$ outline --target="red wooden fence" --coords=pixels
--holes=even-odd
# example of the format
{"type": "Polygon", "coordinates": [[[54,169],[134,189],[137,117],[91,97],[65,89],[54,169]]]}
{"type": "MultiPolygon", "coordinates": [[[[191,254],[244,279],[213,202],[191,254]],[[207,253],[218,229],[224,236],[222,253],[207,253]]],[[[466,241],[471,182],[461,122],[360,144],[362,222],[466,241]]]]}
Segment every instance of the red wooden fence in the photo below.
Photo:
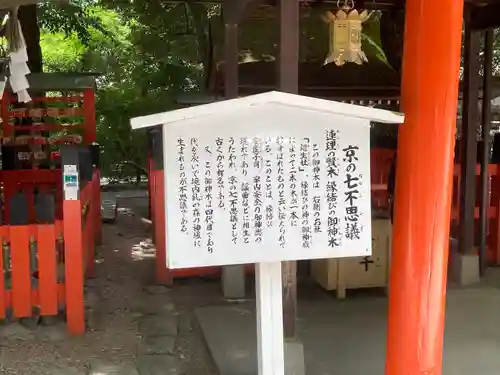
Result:
{"type": "MultiPolygon", "coordinates": [[[[491,193],[488,214],[489,231],[487,236],[488,250],[488,261],[492,264],[500,264],[500,165],[490,164],[488,168],[489,178],[491,182],[491,193]]],[[[372,201],[375,207],[385,208],[388,206],[387,185],[390,167],[396,151],[384,149],[372,149],[371,154],[372,201]]],[[[456,224],[459,218],[459,211],[460,165],[455,165],[454,169],[452,211],[451,218],[452,222],[456,224]]],[[[475,210],[476,230],[478,229],[478,225],[480,206],[480,165],[476,165],[476,206],[475,210]]]]}
{"type": "Polygon", "coordinates": [[[71,334],[83,334],[85,330],[84,311],[84,276],[92,276],[94,263],[94,249],[95,235],[101,233],[100,224],[99,172],[95,171],[92,180],[82,189],[79,200],[70,201],[66,200],[62,201],[62,220],[56,220],[54,224],[4,225],[0,227],[1,244],[0,249],[0,319],[4,319],[9,311],[13,317],[19,318],[32,316],[35,308],[43,316],[57,315],[59,310],[65,308],[68,330],[71,334]]]}

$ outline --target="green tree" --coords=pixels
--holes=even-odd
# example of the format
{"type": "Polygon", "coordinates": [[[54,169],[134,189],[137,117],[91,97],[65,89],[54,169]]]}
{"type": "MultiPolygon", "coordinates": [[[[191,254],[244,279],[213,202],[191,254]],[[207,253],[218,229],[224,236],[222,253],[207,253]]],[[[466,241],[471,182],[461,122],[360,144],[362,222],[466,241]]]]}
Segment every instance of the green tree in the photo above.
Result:
{"type": "MultiPolygon", "coordinates": [[[[208,88],[214,68],[213,63],[222,59],[224,28],[221,6],[196,3],[192,0],[178,4],[172,4],[162,0],[72,0],[69,4],[43,3],[39,6],[36,26],[41,27],[41,49],[45,71],[99,72],[97,106],[98,138],[104,149],[104,175],[121,177],[129,175],[134,176],[144,172],[146,150],[144,134],[130,131],[129,121],[131,117],[169,110],[176,107],[175,98],[179,93],[193,91],[204,91],[208,88]]],[[[243,52],[257,59],[276,58],[276,18],[261,22],[253,19],[242,24],[240,43],[243,52]]],[[[323,59],[327,50],[327,26],[322,22],[318,11],[312,9],[303,27],[304,33],[302,43],[305,58],[323,59]]],[[[365,45],[370,56],[384,57],[379,45],[377,18],[366,26],[365,45]]]]}
{"type": "Polygon", "coordinates": [[[175,93],[195,87],[199,76],[199,65],[181,58],[181,53],[176,52],[176,47],[184,48],[184,43],[174,44],[169,53],[164,52],[162,44],[156,49],[150,44],[154,34],[135,19],[95,5],[85,11],[93,17],[94,26],[87,27],[85,39],[78,32],[65,30],[57,32],[55,28],[42,27],[41,42],[45,71],[99,72],[96,108],[98,141],[103,147],[103,176],[119,178],[144,175],[145,171],[145,134],[131,131],[129,123],[131,117],[168,110],[175,106],[175,93]]]}

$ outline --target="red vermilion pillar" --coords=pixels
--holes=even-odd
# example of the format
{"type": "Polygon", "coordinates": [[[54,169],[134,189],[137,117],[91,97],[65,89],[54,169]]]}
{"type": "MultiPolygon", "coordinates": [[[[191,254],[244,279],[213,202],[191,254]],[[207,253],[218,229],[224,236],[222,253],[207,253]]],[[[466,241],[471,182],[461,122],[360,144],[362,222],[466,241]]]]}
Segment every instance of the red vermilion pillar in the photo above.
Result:
{"type": "Polygon", "coordinates": [[[406,24],[403,61],[402,102],[406,122],[401,125],[399,133],[393,249],[391,264],[386,370],[386,375],[441,375],[447,267],[452,189],[453,158],[455,137],[462,24],[463,2],[455,0],[406,0],[406,24]]]}

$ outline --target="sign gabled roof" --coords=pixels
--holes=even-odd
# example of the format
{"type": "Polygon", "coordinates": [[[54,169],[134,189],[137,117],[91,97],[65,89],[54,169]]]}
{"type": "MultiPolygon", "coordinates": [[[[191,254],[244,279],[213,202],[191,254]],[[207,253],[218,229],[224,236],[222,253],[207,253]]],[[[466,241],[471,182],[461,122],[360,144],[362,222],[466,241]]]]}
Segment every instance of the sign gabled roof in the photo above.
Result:
{"type": "Polygon", "coordinates": [[[234,112],[244,108],[266,104],[278,104],[291,107],[334,114],[384,123],[401,123],[405,120],[403,114],[380,109],[372,108],[298,95],[275,91],[217,102],[155,114],[133,118],[131,120],[131,125],[132,129],[138,129],[161,125],[203,117],[216,115],[219,116],[226,112],[234,112]]]}

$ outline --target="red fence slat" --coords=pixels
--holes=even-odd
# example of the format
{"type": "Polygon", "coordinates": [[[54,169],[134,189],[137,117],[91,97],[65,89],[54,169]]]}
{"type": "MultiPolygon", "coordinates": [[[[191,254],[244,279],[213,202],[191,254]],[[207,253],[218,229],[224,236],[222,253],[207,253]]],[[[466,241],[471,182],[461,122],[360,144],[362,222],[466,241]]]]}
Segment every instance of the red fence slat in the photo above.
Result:
{"type": "Polygon", "coordinates": [[[56,234],[54,225],[37,225],[37,240],[39,279],[39,295],[40,313],[43,315],[57,315],[58,309],[57,284],[57,268],[56,245],[56,234]]]}
{"type": "Polygon", "coordinates": [[[6,315],[6,305],[5,282],[5,273],[4,275],[5,270],[3,262],[4,257],[3,250],[3,243],[5,234],[3,230],[0,233],[1,233],[0,240],[0,319],[5,319],[6,315]]]}
{"type": "Polygon", "coordinates": [[[102,240],[101,227],[101,209],[100,178],[100,172],[98,169],[94,171],[92,184],[93,186],[93,203],[92,201],[93,209],[94,235],[94,239],[97,244],[100,244],[102,240]]]}
{"type": "Polygon", "coordinates": [[[68,330],[74,334],[83,334],[85,331],[83,290],[83,282],[84,276],[83,271],[84,265],[82,244],[83,245],[81,212],[82,206],[80,200],[65,200],[63,203],[63,212],[64,218],[63,225],[64,239],[65,273],[66,295],[66,311],[68,330]]]}
{"type": "Polygon", "coordinates": [[[9,226],[10,249],[12,268],[12,304],[14,316],[18,318],[23,317],[28,317],[32,315],[31,288],[30,255],[30,230],[29,226],[9,226]]]}

